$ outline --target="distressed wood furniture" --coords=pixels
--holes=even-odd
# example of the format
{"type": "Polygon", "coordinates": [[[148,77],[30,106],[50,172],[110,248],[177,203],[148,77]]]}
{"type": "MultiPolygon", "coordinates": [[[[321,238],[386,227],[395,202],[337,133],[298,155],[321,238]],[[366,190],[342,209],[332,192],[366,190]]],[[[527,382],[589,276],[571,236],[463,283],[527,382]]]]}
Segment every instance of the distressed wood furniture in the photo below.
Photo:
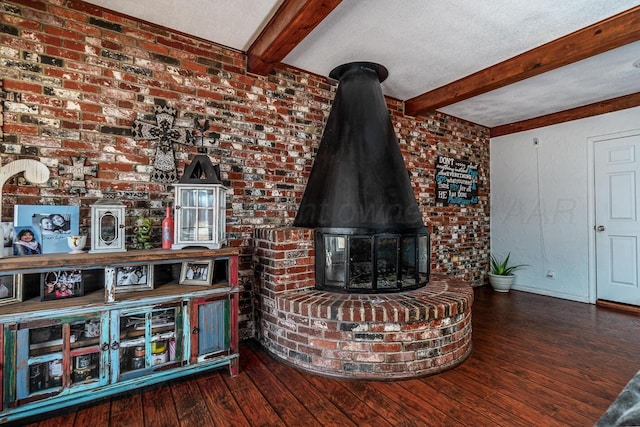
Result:
{"type": "Polygon", "coordinates": [[[0,306],[0,340],[3,350],[0,356],[1,401],[0,422],[5,422],[100,398],[109,395],[199,372],[228,365],[232,376],[238,374],[238,251],[230,248],[215,250],[190,248],[181,250],[159,249],[113,253],[54,254],[7,258],[0,260],[0,274],[20,275],[24,301],[0,306]],[[85,282],[86,295],[43,302],[40,296],[40,277],[43,272],[68,271],[73,269],[81,271],[85,282]],[[140,265],[154,272],[155,286],[133,292],[116,292],[118,269],[140,265]],[[210,286],[180,284],[175,272],[180,272],[183,263],[208,264],[213,281],[210,286]]]}

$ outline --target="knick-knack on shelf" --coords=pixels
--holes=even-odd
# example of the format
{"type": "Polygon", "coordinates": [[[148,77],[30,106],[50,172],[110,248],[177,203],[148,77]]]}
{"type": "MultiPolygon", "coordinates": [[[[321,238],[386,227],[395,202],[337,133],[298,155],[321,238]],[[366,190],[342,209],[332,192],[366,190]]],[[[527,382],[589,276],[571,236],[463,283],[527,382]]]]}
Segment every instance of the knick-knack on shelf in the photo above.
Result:
{"type": "Polygon", "coordinates": [[[174,227],[174,221],[172,217],[171,207],[167,205],[166,210],[166,215],[162,222],[162,249],[170,249],[173,243],[174,227]]]}
{"type": "Polygon", "coordinates": [[[134,229],[135,235],[133,239],[133,245],[134,249],[152,249],[153,247],[150,241],[150,237],[152,226],[152,221],[149,217],[141,216],[136,219],[134,229]]]}
{"type": "Polygon", "coordinates": [[[71,250],[69,253],[72,254],[84,253],[83,249],[86,245],[87,235],[73,235],[67,237],[67,241],[68,245],[71,250]]]}

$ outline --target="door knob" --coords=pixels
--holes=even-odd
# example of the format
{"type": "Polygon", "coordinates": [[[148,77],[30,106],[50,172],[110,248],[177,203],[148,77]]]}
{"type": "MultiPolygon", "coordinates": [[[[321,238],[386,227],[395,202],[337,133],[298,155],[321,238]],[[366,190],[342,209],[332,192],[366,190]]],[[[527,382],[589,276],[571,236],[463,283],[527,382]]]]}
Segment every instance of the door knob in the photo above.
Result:
{"type": "Polygon", "coordinates": [[[599,226],[595,229],[599,232],[605,231],[605,226],[601,225],[599,226]]]}

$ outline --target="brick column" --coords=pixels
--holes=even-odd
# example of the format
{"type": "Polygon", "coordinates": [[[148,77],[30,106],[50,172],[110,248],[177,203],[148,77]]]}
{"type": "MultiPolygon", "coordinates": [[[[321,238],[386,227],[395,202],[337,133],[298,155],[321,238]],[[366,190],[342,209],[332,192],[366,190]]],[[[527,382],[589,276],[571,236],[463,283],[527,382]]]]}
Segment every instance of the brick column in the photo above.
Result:
{"type": "Polygon", "coordinates": [[[314,231],[310,229],[292,228],[266,228],[254,230],[254,260],[256,279],[257,298],[256,321],[258,337],[263,337],[265,333],[265,326],[279,323],[274,317],[276,308],[275,299],[277,295],[286,292],[313,288],[315,284],[314,231]]]}

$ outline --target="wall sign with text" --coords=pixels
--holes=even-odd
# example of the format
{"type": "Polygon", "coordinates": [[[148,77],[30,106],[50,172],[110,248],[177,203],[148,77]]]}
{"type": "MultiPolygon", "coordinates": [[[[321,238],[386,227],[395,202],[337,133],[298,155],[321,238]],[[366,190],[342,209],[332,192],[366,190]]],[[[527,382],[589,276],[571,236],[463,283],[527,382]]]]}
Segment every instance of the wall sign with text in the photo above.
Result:
{"type": "Polygon", "coordinates": [[[438,156],[436,166],[436,202],[441,202],[446,205],[451,204],[456,204],[465,205],[478,203],[478,164],[442,156],[438,156]]]}

